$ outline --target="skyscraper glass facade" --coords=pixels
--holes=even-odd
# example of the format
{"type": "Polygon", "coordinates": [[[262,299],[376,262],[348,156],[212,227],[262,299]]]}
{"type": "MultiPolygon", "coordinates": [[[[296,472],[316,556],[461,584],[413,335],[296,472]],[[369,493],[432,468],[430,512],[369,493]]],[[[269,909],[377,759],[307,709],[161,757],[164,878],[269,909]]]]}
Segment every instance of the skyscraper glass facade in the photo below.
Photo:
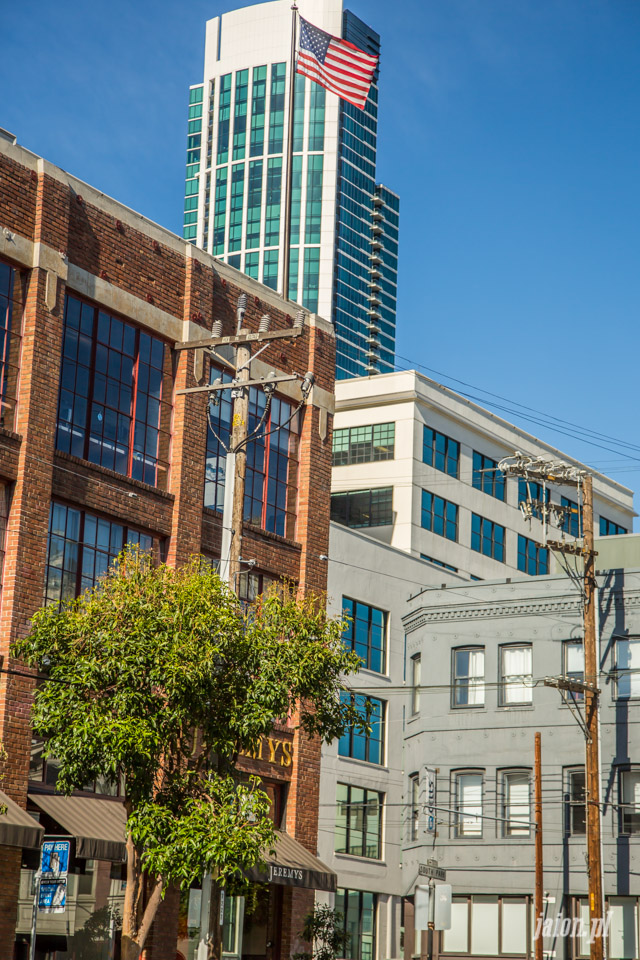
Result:
{"type": "MultiPolygon", "coordinates": [[[[376,183],[377,121],[378,117],[378,71],[376,73],[365,108],[361,110],[345,101],[340,104],[338,188],[333,322],[336,326],[337,348],[336,377],[340,378],[392,371],[394,367],[399,198],[376,183]]],[[[349,11],[343,13],[343,37],[367,52],[376,55],[380,53],[380,36],[349,11]]]]}
{"type": "MultiPolygon", "coordinates": [[[[288,297],[335,323],[337,352],[336,376],[340,378],[391,371],[394,366],[399,197],[376,182],[376,156],[378,88],[376,75],[365,110],[359,110],[306,78],[296,74],[294,94],[291,228],[288,297]]],[[[282,18],[283,6],[272,2],[244,9],[217,19],[207,41],[205,80],[190,89],[184,237],[273,289],[283,291],[282,251],[285,211],[289,68],[286,52],[287,20],[282,18]],[[252,30],[260,31],[266,63],[242,62],[238,52],[225,58],[225,41],[256,49],[248,40],[252,30]],[[275,41],[270,35],[265,15],[273,17],[275,41]],[[270,50],[281,51],[282,59],[268,55],[270,50]]],[[[369,53],[379,54],[380,36],[347,10],[332,30],[369,53]]],[[[319,27],[325,12],[323,0],[317,0],[319,27]]]]}

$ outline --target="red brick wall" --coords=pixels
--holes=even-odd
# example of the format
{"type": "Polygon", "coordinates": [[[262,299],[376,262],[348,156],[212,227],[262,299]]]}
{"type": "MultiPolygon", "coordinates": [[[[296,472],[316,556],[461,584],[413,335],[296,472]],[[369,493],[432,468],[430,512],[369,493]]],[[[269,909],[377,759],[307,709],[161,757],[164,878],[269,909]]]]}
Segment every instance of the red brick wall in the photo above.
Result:
{"type": "MultiPolygon", "coordinates": [[[[55,450],[55,427],[61,358],[64,281],[58,279],[56,304],[51,311],[45,305],[47,270],[24,263],[28,275],[26,303],[22,320],[22,355],[15,434],[0,430],[0,479],[14,483],[8,527],[0,624],[0,651],[7,666],[10,640],[27,632],[30,618],[42,603],[50,503],[53,497],[146,531],[166,542],[168,563],[179,564],[200,550],[219,556],[221,516],[202,507],[207,426],[205,394],[177,395],[175,391],[201,383],[208,374],[207,364],[194,365],[194,351],[175,353],[170,478],[166,493],[55,450]]],[[[162,242],[162,232],[123,209],[121,221],[111,200],[102,205],[90,189],[72,188],[51,170],[37,175],[0,150],[0,225],[50,249],[61,273],[65,267],[58,251],[66,252],[69,263],[147,304],[152,304],[181,323],[188,320],[210,330],[213,319],[222,319],[225,336],[235,332],[237,296],[242,292],[242,278],[232,279],[208,255],[172,241],[162,242]]],[[[301,591],[326,589],[326,563],[318,557],[327,553],[330,479],[330,419],[309,405],[302,416],[296,541],[286,540],[245,524],[243,551],[267,573],[286,576],[300,584],[301,591]]],[[[26,803],[30,734],[31,678],[0,674],[0,735],[10,756],[3,789],[22,806],[26,803]]],[[[317,811],[320,747],[296,733],[286,827],[315,853],[317,845],[317,811]]],[[[297,339],[273,341],[260,358],[284,373],[313,371],[320,388],[333,391],[334,340],[324,331],[310,327],[297,339]]],[[[10,960],[12,949],[19,875],[19,851],[0,847],[0,960],[10,960]]],[[[175,892],[168,891],[147,952],[150,960],[174,960],[178,903],[175,892]]],[[[288,955],[314,899],[311,891],[285,890],[283,904],[283,958],[288,955]]],[[[294,305],[273,306],[259,296],[250,283],[245,327],[255,331],[264,312],[270,313],[273,330],[292,326],[294,305]]],[[[135,308],[125,318],[136,322],[135,308]]]]}
{"type": "Polygon", "coordinates": [[[184,301],[185,258],[167,247],[158,244],[156,248],[151,237],[90,204],[82,195],[71,192],[67,252],[70,262],[147,302],[152,302],[171,315],[182,318],[184,301]]]}
{"type": "Polygon", "coordinates": [[[33,238],[35,227],[36,195],[38,178],[36,173],[7,157],[2,157],[2,222],[4,226],[24,237],[33,238]]]}
{"type": "Polygon", "coordinates": [[[7,896],[0,896],[0,956],[12,960],[18,904],[17,891],[18,893],[21,861],[21,849],[14,847],[0,846],[0,874],[2,878],[2,887],[7,889],[13,895],[7,896]]]}

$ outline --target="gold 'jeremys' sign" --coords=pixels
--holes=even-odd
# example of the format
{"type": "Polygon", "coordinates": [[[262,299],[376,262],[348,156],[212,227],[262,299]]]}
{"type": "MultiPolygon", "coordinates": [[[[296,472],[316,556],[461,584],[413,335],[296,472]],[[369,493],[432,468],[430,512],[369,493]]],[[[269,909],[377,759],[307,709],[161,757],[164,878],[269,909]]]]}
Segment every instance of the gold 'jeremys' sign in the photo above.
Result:
{"type": "Polygon", "coordinates": [[[263,738],[256,744],[254,748],[240,752],[240,755],[248,758],[265,762],[276,766],[287,767],[291,767],[293,756],[293,743],[269,737],[263,738]]]}

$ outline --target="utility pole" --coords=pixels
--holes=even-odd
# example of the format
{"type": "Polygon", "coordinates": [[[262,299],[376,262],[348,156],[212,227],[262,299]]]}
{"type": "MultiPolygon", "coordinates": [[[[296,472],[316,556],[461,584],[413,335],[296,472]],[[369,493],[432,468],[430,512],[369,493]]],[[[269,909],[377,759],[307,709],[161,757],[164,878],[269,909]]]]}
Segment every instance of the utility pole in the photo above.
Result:
{"type": "Polygon", "coordinates": [[[427,938],[427,960],[433,960],[434,931],[435,927],[435,882],[431,877],[429,880],[429,912],[427,938]]]}
{"type": "Polygon", "coordinates": [[[214,406],[219,402],[218,396],[222,391],[230,390],[233,401],[232,411],[231,438],[228,446],[217,437],[226,454],[226,462],[220,566],[220,577],[228,583],[233,590],[237,590],[237,577],[240,569],[242,538],[242,525],[246,470],[246,448],[248,443],[259,435],[264,426],[276,385],[285,382],[299,382],[301,399],[291,418],[301,409],[309,397],[315,378],[311,371],[304,374],[278,375],[274,372],[260,379],[251,379],[250,368],[252,357],[251,347],[255,343],[261,347],[253,356],[253,360],[274,340],[300,337],[304,331],[305,312],[298,309],[292,328],[270,331],[270,316],[263,315],[257,332],[249,332],[243,325],[247,303],[246,294],[240,294],[237,306],[237,328],[235,336],[222,336],[222,325],[220,321],[214,322],[211,335],[205,339],[175,343],[174,350],[179,351],[189,349],[204,349],[228,366],[228,361],[215,353],[215,348],[221,346],[234,346],[236,350],[235,374],[231,382],[223,383],[220,379],[208,385],[182,389],[179,394],[208,393],[214,406]],[[253,432],[248,434],[249,392],[250,387],[262,388],[266,396],[265,414],[253,432]]]}
{"type": "MultiPolygon", "coordinates": [[[[541,759],[541,733],[535,732],[534,761],[535,824],[535,888],[534,905],[536,929],[542,929],[542,922],[544,918],[543,891],[543,846],[542,823],[542,782],[541,759]]],[[[535,941],[535,960],[543,960],[543,938],[541,934],[535,941]]]]}
{"type": "MultiPolygon", "coordinates": [[[[270,331],[270,318],[265,314],[260,321],[259,330],[253,334],[243,326],[247,304],[247,295],[243,293],[238,297],[236,336],[222,336],[222,325],[219,320],[213,323],[211,336],[201,340],[176,343],[174,348],[178,351],[189,349],[206,349],[214,359],[227,361],[215,353],[215,348],[223,345],[236,347],[235,374],[231,382],[223,383],[220,379],[208,385],[180,390],[180,394],[207,392],[215,406],[219,401],[219,393],[230,389],[233,402],[229,447],[216,437],[226,452],[226,463],[219,576],[237,593],[242,560],[242,534],[246,472],[246,449],[249,442],[260,435],[268,414],[277,383],[300,381],[301,400],[291,419],[307,401],[315,380],[313,373],[286,375],[278,375],[274,372],[259,380],[251,380],[252,343],[262,344],[254,357],[276,339],[300,337],[304,329],[304,311],[298,310],[292,329],[270,331]],[[251,387],[261,388],[266,396],[265,411],[256,428],[249,434],[248,430],[249,410],[249,391],[251,387]]],[[[196,953],[196,960],[220,959],[222,953],[222,941],[225,895],[208,871],[203,878],[200,917],[200,937],[196,953]]]]}
{"type": "MultiPolygon", "coordinates": [[[[599,746],[599,692],[597,688],[599,661],[597,646],[597,624],[593,505],[592,477],[588,475],[583,480],[584,588],[584,638],[585,678],[587,685],[585,691],[586,763],[585,771],[587,812],[587,859],[589,870],[589,913],[591,930],[595,930],[594,921],[600,919],[604,922],[604,902],[602,881],[599,746]]],[[[591,960],[603,960],[603,936],[592,938],[591,951],[591,960]]]]}
{"type": "MultiPolygon", "coordinates": [[[[546,519],[549,513],[542,513],[545,520],[545,542],[542,546],[547,546],[561,553],[582,556],[584,565],[582,581],[580,585],[583,603],[583,615],[585,676],[583,681],[563,676],[545,679],[545,685],[559,689],[565,701],[571,708],[585,736],[586,746],[585,766],[587,837],[587,863],[590,931],[600,930],[600,936],[590,936],[590,960],[604,960],[604,898],[602,865],[599,738],[599,690],[597,684],[599,673],[599,659],[597,647],[597,586],[595,574],[593,487],[591,474],[565,463],[529,457],[517,452],[514,457],[504,458],[499,464],[499,469],[505,474],[539,481],[573,486],[582,491],[582,518],[583,544],[563,540],[555,541],[546,539],[546,519]],[[574,697],[572,702],[566,698],[566,692],[578,692],[584,694],[585,713],[583,718],[574,697]]],[[[562,508],[553,506],[558,524],[562,524],[562,508]]]]}
{"type": "MultiPolygon", "coordinates": [[[[231,392],[233,400],[232,426],[230,450],[232,454],[232,463],[227,465],[227,476],[233,472],[233,481],[231,494],[232,506],[231,530],[233,531],[229,545],[227,579],[232,589],[237,590],[240,567],[246,472],[246,442],[248,434],[249,390],[244,384],[250,379],[251,345],[245,341],[237,344],[236,355],[236,383],[231,392]]],[[[241,314],[238,310],[238,334],[245,334],[249,331],[240,326],[244,319],[244,310],[241,314]]]]}

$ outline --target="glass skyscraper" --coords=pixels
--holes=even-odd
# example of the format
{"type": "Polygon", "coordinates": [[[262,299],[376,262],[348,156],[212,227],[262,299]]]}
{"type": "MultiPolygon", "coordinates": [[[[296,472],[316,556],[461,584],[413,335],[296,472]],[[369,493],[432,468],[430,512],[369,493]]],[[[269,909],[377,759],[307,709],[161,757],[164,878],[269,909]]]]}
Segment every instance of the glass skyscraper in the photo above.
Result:
{"type": "MultiPolygon", "coordinates": [[[[294,96],[291,242],[288,298],[334,322],[337,342],[337,378],[388,372],[394,369],[399,197],[376,180],[378,88],[376,77],[363,112],[308,79],[296,74],[294,96]]],[[[264,284],[282,292],[282,254],[287,143],[291,12],[288,0],[274,0],[230,12],[206,22],[204,81],[190,87],[184,219],[184,237],[264,284]]],[[[379,54],[379,35],[342,6],[342,0],[299,0],[300,15],[325,31],[343,37],[369,53],[379,54]]]]}

